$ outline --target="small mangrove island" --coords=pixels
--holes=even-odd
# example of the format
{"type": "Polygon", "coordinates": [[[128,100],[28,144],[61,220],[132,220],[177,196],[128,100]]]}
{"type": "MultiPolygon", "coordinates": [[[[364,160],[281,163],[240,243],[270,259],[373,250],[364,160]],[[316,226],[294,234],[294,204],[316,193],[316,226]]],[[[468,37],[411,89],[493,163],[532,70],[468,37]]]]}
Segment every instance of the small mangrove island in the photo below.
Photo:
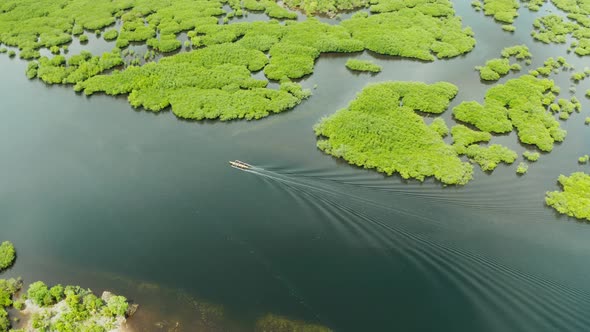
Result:
{"type": "Polygon", "coordinates": [[[547,192],[545,200],[547,205],[552,207],[560,213],[573,217],[590,221],[590,175],[582,172],[574,172],[570,176],[560,175],[558,179],[559,184],[562,186],[562,191],[547,192]]]}

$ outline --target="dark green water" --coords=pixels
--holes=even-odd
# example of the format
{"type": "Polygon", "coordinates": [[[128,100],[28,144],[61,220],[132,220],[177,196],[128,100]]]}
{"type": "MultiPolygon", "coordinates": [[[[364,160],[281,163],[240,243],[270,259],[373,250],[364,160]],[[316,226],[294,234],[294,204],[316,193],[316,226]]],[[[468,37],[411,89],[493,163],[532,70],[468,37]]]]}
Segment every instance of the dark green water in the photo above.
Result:
{"type": "MultiPolygon", "coordinates": [[[[526,43],[534,54],[533,69],[550,56],[566,55],[566,46],[549,46],[533,42],[529,36],[534,15],[522,7],[515,34],[504,33],[498,24],[471,9],[468,1],[456,1],[456,11],[476,33],[477,45],[472,53],[455,59],[429,63],[363,54],[351,55],[374,60],[385,68],[378,76],[352,74],[343,66],[350,55],[323,55],[317,63],[315,73],[302,82],[308,88],[318,84],[313,96],[293,111],[254,122],[181,122],[169,113],[156,114],[132,110],[124,98],[78,96],[68,87],[48,87],[24,77],[25,63],[0,56],[0,166],[0,238],[13,241],[19,252],[16,266],[3,276],[23,276],[25,280],[80,284],[98,291],[109,289],[126,295],[143,306],[132,322],[141,331],[157,330],[156,321],[179,322],[181,331],[250,331],[259,317],[271,313],[328,326],[337,331],[586,331],[590,325],[590,296],[588,254],[590,250],[590,226],[559,215],[544,205],[544,191],[557,190],[556,177],[589,168],[577,165],[577,157],[590,152],[590,130],[583,119],[590,115],[590,102],[582,96],[590,84],[583,81],[576,90],[584,109],[561,125],[569,131],[565,142],[531,166],[525,177],[515,175],[516,165],[499,167],[490,175],[476,170],[475,179],[464,188],[444,187],[430,179],[423,184],[358,169],[317,151],[312,127],[320,118],[346,106],[367,83],[391,80],[450,81],[461,89],[452,106],[464,100],[482,100],[488,86],[481,83],[473,67],[497,56],[504,46],[526,43]],[[228,167],[227,160],[241,159],[258,166],[250,173],[228,167]]],[[[513,134],[492,139],[521,153],[524,149],[513,134]]],[[[569,72],[555,76],[564,97],[569,97],[569,72]]],[[[590,62],[574,55],[565,56],[579,71],[590,62]]],[[[449,111],[442,116],[452,125],[449,111]]]]}

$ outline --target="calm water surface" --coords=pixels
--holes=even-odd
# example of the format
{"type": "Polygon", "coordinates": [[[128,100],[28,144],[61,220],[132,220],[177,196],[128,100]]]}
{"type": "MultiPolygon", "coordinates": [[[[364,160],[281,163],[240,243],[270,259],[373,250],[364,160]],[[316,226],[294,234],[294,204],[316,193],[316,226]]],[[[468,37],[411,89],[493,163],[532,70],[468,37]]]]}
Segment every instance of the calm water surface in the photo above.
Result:
{"type": "MultiPolygon", "coordinates": [[[[499,55],[501,48],[526,42],[534,54],[533,69],[550,56],[566,55],[566,46],[549,46],[533,42],[529,35],[535,15],[522,7],[515,34],[506,33],[491,19],[473,11],[468,1],[456,1],[456,11],[476,33],[477,46],[471,53],[455,59],[426,63],[362,53],[351,55],[323,55],[317,62],[315,73],[301,82],[307,87],[317,86],[312,97],[294,110],[255,122],[237,121],[228,123],[179,121],[169,112],[158,114],[132,110],[124,98],[76,95],[69,87],[51,87],[25,78],[25,62],[0,55],[0,154],[2,158],[0,177],[0,238],[13,241],[19,252],[16,266],[3,276],[23,276],[25,280],[79,284],[100,291],[107,289],[123,293],[143,306],[131,323],[141,331],[161,330],[156,323],[182,331],[252,331],[257,319],[270,313],[324,325],[339,331],[588,331],[590,226],[559,215],[544,205],[544,192],[557,189],[557,176],[589,168],[577,164],[577,157],[590,152],[590,132],[583,119],[590,115],[590,104],[583,95],[590,83],[582,82],[576,90],[584,110],[561,124],[569,133],[565,142],[530,166],[527,176],[516,176],[516,165],[499,167],[490,175],[476,168],[475,179],[464,188],[444,187],[430,179],[422,184],[355,168],[316,150],[312,126],[321,118],[346,106],[367,83],[391,80],[450,81],[461,88],[451,107],[465,100],[482,101],[488,85],[482,84],[473,67],[499,55]],[[372,59],[385,68],[377,76],[353,74],[343,66],[349,57],[372,59]],[[227,160],[241,159],[257,166],[252,172],[241,172],[227,166],[227,160]]],[[[492,139],[521,153],[526,149],[512,134],[492,139]]],[[[568,99],[569,72],[554,77],[568,99]]],[[[569,54],[566,59],[580,71],[589,61],[569,54]]],[[[449,110],[443,116],[449,125],[454,123],[449,110]]],[[[94,46],[108,51],[110,44],[94,46]]],[[[546,4],[542,13],[555,9],[546,4]]],[[[72,45],[72,54],[80,47],[72,45]]]]}

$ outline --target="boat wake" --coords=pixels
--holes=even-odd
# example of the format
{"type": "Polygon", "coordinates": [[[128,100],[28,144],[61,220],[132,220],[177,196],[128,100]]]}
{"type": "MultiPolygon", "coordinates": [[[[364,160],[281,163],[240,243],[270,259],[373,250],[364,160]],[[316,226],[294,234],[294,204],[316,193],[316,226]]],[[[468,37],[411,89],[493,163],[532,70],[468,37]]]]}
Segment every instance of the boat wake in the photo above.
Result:
{"type": "MultiPolygon", "coordinates": [[[[385,195],[391,200],[389,204],[366,198],[371,188],[361,188],[316,178],[299,177],[293,174],[283,174],[251,165],[240,170],[257,175],[289,192],[296,200],[309,207],[314,207],[322,216],[317,221],[327,223],[330,230],[338,233],[350,243],[363,243],[381,251],[386,261],[391,261],[401,257],[428,278],[434,278],[433,283],[452,285],[464,299],[468,300],[486,322],[496,330],[527,331],[555,330],[564,331],[581,331],[590,325],[590,318],[584,309],[590,307],[590,292],[557,282],[548,277],[532,273],[516,268],[478,252],[477,248],[471,249],[462,248],[457,240],[464,236],[465,223],[445,219],[422,207],[416,208],[416,198],[424,198],[423,204],[431,205],[436,200],[432,194],[408,190],[379,190],[381,196],[385,195]]],[[[450,198],[440,198],[439,203],[461,203],[450,198]]]]}

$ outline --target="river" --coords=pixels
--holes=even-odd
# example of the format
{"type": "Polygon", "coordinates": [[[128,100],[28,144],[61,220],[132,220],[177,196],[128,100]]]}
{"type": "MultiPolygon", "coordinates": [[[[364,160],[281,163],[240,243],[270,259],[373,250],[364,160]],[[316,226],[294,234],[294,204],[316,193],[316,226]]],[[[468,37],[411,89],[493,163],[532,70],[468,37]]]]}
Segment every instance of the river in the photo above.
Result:
{"type": "MultiPolygon", "coordinates": [[[[317,61],[314,74],[302,80],[304,86],[313,89],[313,96],[291,111],[256,121],[208,122],[179,121],[169,111],[158,114],[133,110],[124,98],[76,95],[70,87],[50,86],[25,78],[26,62],[0,55],[0,154],[2,158],[0,177],[0,240],[11,240],[19,251],[16,265],[2,277],[21,276],[26,280],[81,285],[97,291],[114,290],[141,304],[141,308],[130,324],[143,332],[178,325],[180,331],[251,331],[258,318],[270,313],[326,326],[336,331],[584,331],[590,326],[590,264],[590,226],[560,215],[544,205],[544,192],[557,189],[557,176],[589,168],[577,164],[577,158],[590,152],[590,130],[583,120],[590,115],[590,104],[583,92],[590,87],[588,80],[578,84],[576,96],[582,101],[582,112],[561,123],[568,132],[566,141],[531,165],[526,176],[515,175],[516,164],[500,166],[490,175],[475,167],[474,180],[464,187],[445,187],[431,179],[421,183],[383,175],[350,166],[317,150],[312,124],[346,106],[366,84],[390,80],[434,82],[447,80],[460,88],[451,108],[465,100],[482,100],[489,85],[481,83],[473,67],[498,56],[503,47],[526,43],[534,55],[532,69],[540,66],[547,57],[562,55],[580,71],[589,61],[565,52],[567,45],[554,46],[533,42],[529,34],[534,17],[557,9],[547,4],[538,14],[521,7],[514,34],[502,31],[499,24],[472,9],[468,1],[455,1],[455,10],[475,32],[477,47],[463,57],[429,63],[368,54],[324,55],[317,61]],[[384,68],[379,75],[353,74],[343,65],[350,56],[373,60],[384,68]],[[240,171],[227,166],[235,158],[257,166],[251,171],[240,171]]],[[[495,137],[491,142],[505,144],[521,154],[525,149],[513,134],[495,137]]],[[[563,96],[569,97],[569,72],[554,76],[563,96]]],[[[449,110],[443,116],[449,125],[454,124],[449,110]]],[[[499,83],[519,75],[510,74],[499,83]]]]}

